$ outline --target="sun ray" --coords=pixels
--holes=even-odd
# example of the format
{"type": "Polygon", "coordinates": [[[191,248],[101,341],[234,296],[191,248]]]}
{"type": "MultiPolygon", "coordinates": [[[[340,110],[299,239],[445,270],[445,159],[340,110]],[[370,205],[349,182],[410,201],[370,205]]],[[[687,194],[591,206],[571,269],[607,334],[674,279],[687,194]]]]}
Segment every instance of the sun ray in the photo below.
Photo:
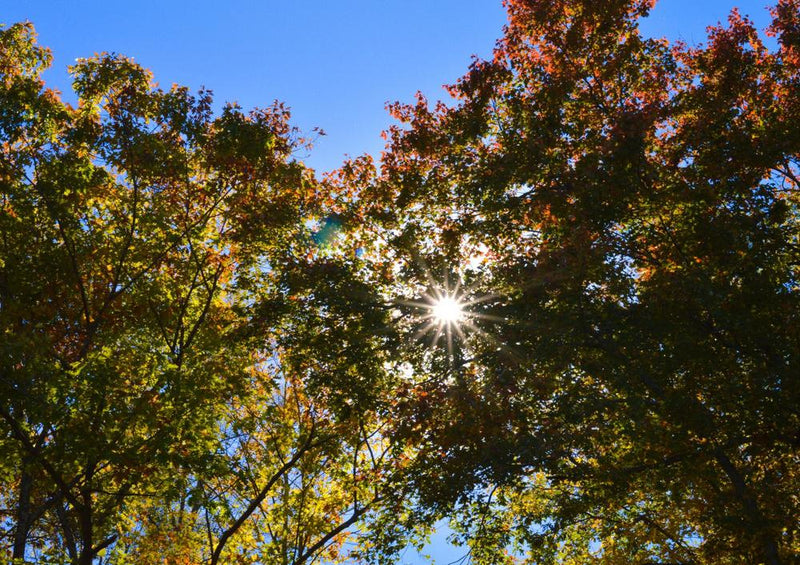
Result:
{"type": "Polygon", "coordinates": [[[425,325],[414,334],[413,341],[419,339],[426,334],[432,329],[438,325],[435,320],[429,320],[425,325]]]}
{"type": "Polygon", "coordinates": [[[445,328],[443,325],[439,324],[435,335],[432,342],[431,347],[435,347],[439,340],[445,328]]]}
{"type": "MultiPolygon", "coordinates": [[[[402,305],[425,309],[429,309],[431,307],[431,303],[436,300],[430,297],[428,302],[424,302],[409,300],[397,300],[393,303],[397,305],[402,305]]],[[[423,294],[424,297],[428,297],[429,295],[423,294]]]]}
{"type": "Polygon", "coordinates": [[[452,332],[450,326],[448,325],[446,330],[448,358],[450,359],[451,364],[454,364],[453,343],[452,336],[452,332]]]}
{"type": "MultiPolygon", "coordinates": [[[[466,335],[463,331],[460,324],[455,324],[453,328],[458,338],[462,340],[466,339],[466,335]]],[[[466,322],[467,325],[470,322],[466,322]]]]}
{"type": "Polygon", "coordinates": [[[478,296],[462,303],[464,307],[467,307],[482,303],[490,300],[503,297],[499,294],[483,294],[485,295],[478,296]]]}
{"type": "Polygon", "coordinates": [[[494,315],[477,312],[469,312],[469,318],[474,318],[497,322],[503,322],[507,321],[506,318],[494,315]]]}

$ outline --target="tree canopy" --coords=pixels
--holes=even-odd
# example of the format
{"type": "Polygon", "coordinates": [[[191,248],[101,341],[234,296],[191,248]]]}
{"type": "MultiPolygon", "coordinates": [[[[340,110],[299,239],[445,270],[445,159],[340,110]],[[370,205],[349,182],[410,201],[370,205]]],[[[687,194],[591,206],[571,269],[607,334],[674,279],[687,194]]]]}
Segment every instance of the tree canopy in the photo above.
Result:
{"type": "Polygon", "coordinates": [[[348,537],[342,534],[385,495],[373,477],[385,472],[393,458],[381,439],[381,404],[388,381],[382,364],[388,337],[374,330],[385,325],[380,310],[366,316],[349,308],[348,296],[368,298],[372,290],[352,280],[349,263],[321,253],[312,228],[327,206],[312,174],[292,155],[308,144],[288,122],[288,111],[280,104],[246,113],[232,104],[213,116],[210,92],[193,95],[180,86],[165,92],[155,87],[148,72],[125,57],[108,54],[80,61],[71,69],[79,102],[73,108],[44,86],[39,76],[50,60],[48,52],[35,44],[31,25],[18,24],[3,30],[0,39],[0,128],[2,132],[0,298],[3,337],[0,376],[3,461],[0,470],[4,551],[13,559],[56,563],[211,563],[250,562],[302,563],[324,550],[331,561],[348,537]]]}
{"type": "Polygon", "coordinates": [[[477,60],[449,91],[456,103],[389,105],[394,118],[379,166],[365,155],[318,180],[296,155],[309,147],[281,103],[247,112],[232,104],[215,114],[210,93],[157,89],[147,71],[123,56],[102,54],[71,67],[78,104],[68,105],[40,79],[50,60],[27,23],[0,30],[0,327],[0,445],[0,549],[21,563],[218,563],[395,562],[444,517],[474,563],[792,563],[800,552],[800,380],[800,1],[780,0],[773,10],[770,45],[736,10],[700,47],[642,37],[636,22],[653,7],[650,0],[505,0],[510,20],[491,60],[477,60]]]}

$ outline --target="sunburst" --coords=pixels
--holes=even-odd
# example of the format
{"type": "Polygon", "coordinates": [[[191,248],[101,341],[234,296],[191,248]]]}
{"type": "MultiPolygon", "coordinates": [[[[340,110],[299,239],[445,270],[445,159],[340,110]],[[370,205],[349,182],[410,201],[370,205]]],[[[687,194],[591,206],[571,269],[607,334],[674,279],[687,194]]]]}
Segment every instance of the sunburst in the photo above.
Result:
{"type": "Polygon", "coordinates": [[[442,325],[453,324],[457,324],[463,319],[465,314],[460,301],[455,296],[443,296],[431,304],[430,308],[433,319],[442,325]]]}
{"type": "Polygon", "coordinates": [[[421,324],[414,335],[414,339],[429,339],[425,336],[430,336],[430,348],[438,348],[444,340],[450,361],[458,365],[462,347],[466,340],[467,333],[477,334],[496,344],[494,339],[476,325],[478,318],[495,322],[503,321],[501,318],[473,310],[473,306],[491,299],[496,295],[473,296],[468,292],[464,292],[459,284],[452,290],[445,284],[438,287],[434,287],[421,295],[420,300],[402,300],[401,304],[413,307],[418,313],[414,316],[421,324]]]}

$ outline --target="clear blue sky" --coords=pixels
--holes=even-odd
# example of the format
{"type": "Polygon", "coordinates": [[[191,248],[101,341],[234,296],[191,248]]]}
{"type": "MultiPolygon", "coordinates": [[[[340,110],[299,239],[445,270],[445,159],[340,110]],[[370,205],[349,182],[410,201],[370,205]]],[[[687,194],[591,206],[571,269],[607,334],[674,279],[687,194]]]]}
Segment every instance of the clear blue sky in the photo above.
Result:
{"type": "MultiPolygon", "coordinates": [[[[166,0],[106,1],[92,0],[8,0],[0,10],[0,22],[32,21],[38,30],[40,42],[53,50],[55,64],[46,76],[50,85],[61,90],[70,101],[67,68],[75,59],[104,51],[126,54],[152,70],[162,86],[179,83],[194,89],[204,86],[214,91],[217,102],[234,101],[247,108],[282,100],[293,109],[293,122],[307,132],[318,126],[328,132],[305,161],[320,171],[336,168],[346,153],[355,156],[367,152],[377,157],[384,145],[379,133],[392,123],[384,104],[393,100],[410,101],[418,89],[432,100],[445,97],[441,85],[453,82],[467,70],[471,56],[488,57],[506,19],[500,0],[199,0],[191,1],[166,0]]],[[[762,29],[769,23],[766,0],[662,0],[642,26],[644,34],[696,43],[705,40],[705,27],[724,19],[735,5],[762,29]]],[[[437,534],[427,553],[443,565],[464,554],[446,545],[444,533],[437,534]]],[[[404,563],[419,563],[422,559],[411,549],[404,556],[404,563]]]]}
{"type": "MultiPolygon", "coordinates": [[[[500,0],[315,0],[296,1],[256,0],[141,0],[133,1],[63,0],[6,0],[0,11],[0,22],[33,21],[39,33],[40,42],[53,50],[54,66],[47,76],[48,83],[68,94],[70,84],[65,68],[77,58],[104,51],[126,54],[152,70],[162,87],[178,82],[194,89],[204,86],[214,91],[217,102],[236,101],[246,108],[282,100],[293,109],[293,122],[307,132],[317,125],[327,132],[305,161],[322,172],[339,166],[345,153],[355,156],[368,151],[377,156],[384,145],[378,134],[392,122],[384,109],[386,101],[410,101],[419,89],[432,100],[446,96],[440,86],[453,82],[466,71],[472,55],[488,57],[506,19],[500,0]]],[[[643,28],[645,33],[696,42],[705,39],[705,26],[725,18],[731,6],[737,5],[763,27],[769,18],[763,0],[661,0],[643,28]]]]}

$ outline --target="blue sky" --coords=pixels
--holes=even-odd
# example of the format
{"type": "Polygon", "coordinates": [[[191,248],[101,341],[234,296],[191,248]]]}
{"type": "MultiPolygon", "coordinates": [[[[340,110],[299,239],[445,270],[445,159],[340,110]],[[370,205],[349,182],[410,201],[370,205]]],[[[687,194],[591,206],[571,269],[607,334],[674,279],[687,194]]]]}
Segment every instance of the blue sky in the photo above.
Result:
{"type": "MultiPolygon", "coordinates": [[[[294,124],[306,131],[319,126],[329,134],[320,140],[305,162],[322,172],[339,166],[345,154],[371,153],[377,157],[384,145],[379,133],[392,123],[384,105],[391,100],[411,101],[417,89],[433,100],[446,97],[441,85],[451,83],[465,72],[473,55],[488,57],[506,19],[500,0],[314,0],[297,1],[249,0],[210,1],[145,0],[110,2],[106,0],[8,0],[0,10],[0,23],[31,20],[38,30],[40,43],[53,49],[54,66],[45,76],[50,86],[60,89],[70,101],[67,66],[79,58],[103,51],[124,53],[150,69],[164,88],[175,82],[195,89],[204,86],[214,91],[217,102],[236,101],[245,108],[268,105],[277,98],[292,107],[294,124]]],[[[765,0],[662,0],[641,27],[645,34],[696,43],[705,40],[705,27],[725,19],[733,5],[752,18],[761,29],[769,23],[765,0]]],[[[436,535],[427,553],[443,565],[463,555],[463,551],[447,547],[446,532],[436,535]]],[[[423,560],[409,549],[402,562],[418,563],[423,560]]]]}
{"type": "MultiPolygon", "coordinates": [[[[39,33],[40,42],[53,50],[55,64],[47,76],[48,83],[68,94],[70,82],[65,68],[77,58],[104,51],[124,53],[152,70],[162,87],[178,82],[194,89],[204,86],[214,91],[217,102],[236,101],[246,108],[282,100],[292,108],[293,122],[307,132],[318,126],[327,132],[305,161],[322,172],[339,166],[345,154],[379,153],[384,145],[379,135],[391,122],[384,105],[393,100],[410,101],[418,89],[432,100],[446,96],[440,86],[453,82],[467,70],[471,56],[488,57],[506,19],[500,0],[311,0],[304,1],[248,0],[209,1],[146,0],[113,2],[93,0],[15,0],[0,9],[0,22],[33,21],[39,33]]],[[[737,5],[763,27],[768,20],[765,0],[661,0],[642,28],[645,33],[696,42],[704,40],[706,26],[725,18],[731,7],[737,5]]]]}

